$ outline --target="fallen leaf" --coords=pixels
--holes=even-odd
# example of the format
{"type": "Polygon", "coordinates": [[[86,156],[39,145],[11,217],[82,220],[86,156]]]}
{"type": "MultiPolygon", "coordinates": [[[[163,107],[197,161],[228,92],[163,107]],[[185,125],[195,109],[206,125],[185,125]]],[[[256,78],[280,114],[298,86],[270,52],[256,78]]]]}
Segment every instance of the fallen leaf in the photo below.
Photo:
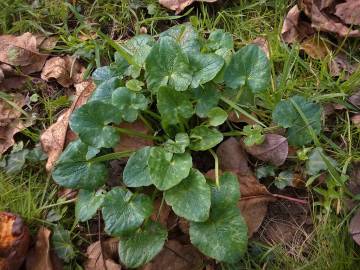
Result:
{"type": "Polygon", "coordinates": [[[351,74],[355,72],[358,66],[350,63],[345,54],[341,53],[340,53],[333,57],[329,63],[329,71],[331,75],[332,76],[337,77],[341,75],[343,72],[344,76],[344,79],[348,79],[348,78],[351,74]]]}
{"type": "Polygon", "coordinates": [[[288,155],[288,143],[286,138],[280,135],[274,134],[265,134],[265,139],[263,143],[259,145],[247,146],[244,143],[243,145],[248,153],[263,161],[268,162],[276,166],[282,165],[285,161],[288,155]]]}
{"type": "Polygon", "coordinates": [[[250,125],[258,124],[255,121],[246,116],[242,114],[231,111],[228,115],[228,120],[235,123],[239,123],[241,122],[246,123],[250,125]]]}
{"type": "Polygon", "coordinates": [[[85,88],[84,85],[78,86],[78,90],[74,101],[69,109],[68,109],[58,118],[56,123],[52,124],[48,129],[44,131],[40,137],[40,140],[43,151],[48,155],[48,159],[46,165],[46,170],[50,172],[61,153],[66,143],[68,137],[73,136],[72,130],[68,130],[68,125],[70,116],[72,111],[84,104],[93,92],[95,88],[95,84],[89,79],[85,88]]]}
{"type": "Polygon", "coordinates": [[[360,25],[360,1],[356,0],[346,0],[346,2],[342,3],[336,5],[336,10],[335,15],[339,17],[341,20],[347,24],[352,25],[360,25]]]}
{"type": "Polygon", "coordinates": [[[171,210],[170,206],[167,205],[165,201],[164,200],[161,206],[162,199],[156,199],[155,202],[154,208],[155,210],[151,216],[151,218],[153,221],[157,221],[166,227],[167,227],[167,220],[171,211],[171,210]],[[161,208],[161,212],[160,209],[160,207],[161,208]],[[160,211],[160,214],[159,212],[160,211]]]}
{"type": "Polygon", "coordinates": [[[22,264],[25,259],[29,246],[30,240],[29,230],[20,217],[14,214],[5,212],[0,212],[0,270],[16,270],[20,268],[22,264]]]}
{"type": "MultiPolygon", "coordinates": [[[[129,135],[125,134],[121,134],[120,137],[120,141],[118,145],[114,147],[114,151],[117,152],[125,151],[134,150],[134,151],[142,148],[146,146],[153,146],[154,144],[155,143],[151,140],[146,139],[129,135]]],[[[136,131],[142,133],[146,135],[152,135],[150,129],[140,120],[136,120],[135,122],[131,123],[124,122],[119,125],[120,128],[123,128],[136,131]]]]}
{"type": "Polygon", "coordinates": [[[26,269],[29,270],[35,269],[38,270],[62,270],[62,264],[59,258],[57,258],[55,254],[51,251],[49,240],[50,239],[51,231],[45,227],[41,227],[38,231],[36,238],[34,247],[30,250],[27,256],[26,261],[26,269]]]}
{"type": "Polygon", "coordinates": [[[355,114],[357,115],[353,115],[351,118],[352,123],[357,127],[360,127],[360,114],[355,114]]]}
{"type": "Polygon", "coordinates": [[[46,81],[52,79],[56,79],[57,82],[64,87],[69,87],[75,83],[79,83],[83,80],[83,76],[86,68],[82,66],[76,58],[68,55],[62,57],[53,57],[47,60],[41,74],[41,78],[46,81]]]}
{"type": "Polygon", "coordinates": [[[85,270],[121,270],[122,268],[120,264],[116,263],[118,259],[118,240],[114,238],[110,238],[102,242],[98,241],[93,243],[88,247],[86,252],[87,258],[84,265],[85,270]]]}
{"type": "Polygon", "coordinates": [[[194,246],[190,245],[184,245],[177,241],[173,240],[169,240],[165,245],[162,251],[148,264],[141,268],[141,270],[182,270],[197,269],[201,269],[203,262],[201,254],[197,250],[194,246]]]}
{"type": "Polygon", "coordinates": [[[254,39],[251,43],[252,44],[259,46],[269,59],[270,57],[269,44],[266,38],[262,37],[258,37],[254,39]]]}
{"type": "Polygon", "coordinates": [[[182,11],[188,6],[197,1],[200,2],[215,2],[218,0],[159,0],[159,3],[163,6],[171,10],[173,10],[178,14],[182,11]]]}
{"type": "Polygon", "coordinates": [[[357,211],[355,215],[352,218],[349,225],[349,231],[354,241],[359,245],[360,245],[360,211],[357,211]]]}
{"type": "Polygon", "coordinates": [[[235,138],[231,137],[219,145],[216,151],[219,159],[220,168],[224,171],[230,171],[236,174],[252,174],[250,167],[248,165],[247,156],[241,145],[235,138]]]}
{"type": "Polygon", "coordinates": [[[357,30],[352,30],[342,22],[330,13],[325,10],[321,10],[321,7],[319,1],[309,0],[299,0],[300,9],[310,18],[311,22],[311,26],[318,31],[322,31],[327,32],[334,33],[342,37],[360,37],[360,31],[356,29],[357,30]]]}
{"type": "Polygon", "coordinates": [[[305,21],[301,18],[301,12],[298,6],[296,5],[290,9],[284,20],[284,21],[281,32],[281,36],[284,42],[290,44],[296,42],[300,42],[305,39],[313,35],[315,31],[311,28],[311,24],[309,22],[305,21]]]}
{"type": "Polygon", "coordinates": [[[359,90],[354,93],[354,94],[349,97],[349,101],[351,104],[355,106],[360,107],[360,88],[359,90]]]}
{"type": "Polygon", "coordinates": [[[315,36],[312,37],[305,40],[301,43],[300,48],[308,55],[312,58],[314,59],[318,59],[320,60],[325,58],[328,54],[328,48],[325,42],[321,39],[315,36]]]}

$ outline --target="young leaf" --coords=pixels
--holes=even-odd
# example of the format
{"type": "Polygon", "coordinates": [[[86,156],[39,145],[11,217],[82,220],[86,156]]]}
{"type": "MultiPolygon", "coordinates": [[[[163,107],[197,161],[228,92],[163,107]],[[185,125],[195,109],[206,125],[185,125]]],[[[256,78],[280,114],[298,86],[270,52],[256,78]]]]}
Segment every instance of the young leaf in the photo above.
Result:
{"type": "Polygon", "coordinates": [[[73,248],[73,246],[71,242],[70,232],[59,225],[57,225],[54,229],[52,234],[51,241],[54,250],[57,255],[58,256],[66,262],[68,262],[75,257],[75,252],[73,248]]]}
{"type": "Polygon", "coordinates": [[[196,54],[190,54],[189,57],[190,66],[193,73],[193,76],[191,84],[191,88],[196,88],[214,79],[224,65],[224,61],[222,57],[215,54],[202,54],[198,53],[196,54]]]}
{"type": "Polygon", "coordinates": [[[192,104],[185,94],[180,92],[177,92],[172,89],[168,87],[161,87],[158,92],[157,97],[157,106],[160,113],[164,122],[171,125],[181,123],[186,119],[190,118],[193,114],[193,108],[192,104]]]}
{"type": "Polygon", "coordinates": [[[111,103],[112,95],[113,91],[122,85],[121,81],[116,77],[115,77],[103,82],[99,85],[98,86],[90,98],[89,98],[88,102],[95,101],[101,101],[107,103],[111,103]]]}
{"type": "Polygon", "coordinates": [[[145,226],[134,233],[130,235],[121,237],[119,243],[119,257],[122,263],[128,268],[136,268],[147,263],[155,257],[162,249],[167,238],[167,232],[160,224],[155,222],[149,221],[145,226]]]}
{"type": "Polygon", "coordinates": [[[108,124],[112,122],[118,124],[119,124],[121,119],[121,115],[118,109],[112,105],[99,101],[95,101],[87,103],[75,111],[72,115],[69,123],[72,130],[77,133],[82,141],[87,144],[98,148],[105,147],[107,148],[114,147],[117,143],[119,139],[119,135],[114,127],[108,126],[108,124]]]}
{"type": "Polygon", "coordinates": [[[193,128],[190,133],[190,138],[191,142],[190,145],[190,149],[196,151],[204,151],[212,148],[218,144],[223,140],[223,136],[222,133],[215,129],[209,128],[205,126],[199,126],[194,128],[193,128]]]}
{"type": "Polygon", "coordinates": [[[150,174],[148,166],[148,162],[150,151],[150,147],[144,147],[131,155],[125,167],[123,174],[123,181],[126,186],[131,187],[135,187],[148,186],[152,184],[150,177],[150,174]]]}
{"type": "Polygon", "coordinates": [[[323,153],[323,149],[319,147],[316,147],[316,148],[312,150],[309,156],[309,158],[306,162],[306,172],[307,174],[312,176],[316,175],[320,172],[326,170],[328,170],[328,167],[323,158],[323,157],[327,158],[330,163],[334,166],[336,166],[337,162],[333,159],[332,158],[327,156],[323,153]]]}
{"type": "Polygon", "coordinates": [[[142,88],[144,85],[145,84],[141,81],[134,79],[130,79],[132,80],[127,81],[125,87],[132,91],[133,91],[137,92],[142,90],[142,88]]]}
{"type": "Polygon", "coordinates": [[[248,125],[243,128],[243,132],[246,137],[245,136],[244,142],[246,146],[250,146],[262,144],[263,143],[265,139],[265,135],[263,133],[263,128],[259,125],[248,125]]]}
{"type": "Polygon", "coordinates": [[[166,190],[178,184],[185,178],[189,175],[190,170],[192,166],[192,159],[190,153],[178,154],[174,154],[167,151],[160,147],[151,147],[148,163],[150,174],[151,180],[154,185],[160,190],[166,190]]]}
{"type": "Polygon", "coordinates": [[[79,191],[75,207],[75,215],[79,221],[84,222],[90,219],[95,215],[97,211],[101,206],[103,202],[104,198],[104,194],[101,192],[97,192],[85,190],[83,190],[83,189],[79,191]]]}
{"type": "Polygon", "coordinates": [[[224,110],[219,107],[214,107],[209,111],[207,115],[209,119],[209,124],[212,126],[218,126],[224,123],[226,120],[228,116],[228,114],[224,110]]]}
{"type": "Polygon", "coordinates": [[[192,80],[192,75],[188,59],[180,47],[172,38],[164,37],[152,48],[146,60],[146,79],[148,87],[155,92],[162,86],[169,86],[173,88],[177,91],[185,91],[189,86],[192,80]]]}
{"type": "Polygon", "coordinates": [[[285,128],[289,128],[287,134],[289,143],[296,146],[301,146],[312,142],[313,138],[310,131],[308,126],[305,122],[303,118],[293,104],[293,102],[297,105],[306,119],[309,125],[316,135],[320,134],[321,128],[321,110],[319,105],[308,101],[302,96],[294,96],[287,100],[281,101],[277,104],[272,114],[273,120],[275,122],[279,125],[285,128]]]}
{"type": "Polygon", "coordinates": [[[262,166],[257,168],[256,171],[256,178],[259,179],[271,176],[274,177],[275,175],[275,167],[271,165],[265,165],[267,166],[262,166]]]}
{"type": "Polygon", "coordinates": [[[225,49],[232,50],[234,46],[234,44],[232,36],[230,33],[226,32],[222,29],[215,29],[217,30],[211,32],[209,36],[207,44],[206,43],[207,48],[208,48],[214,51],[221,49],[225,49]]]}
{"type": "Polygon", "coordinates": [[[236,205],[240,197],[239,186],[236,177],[226,172],[221,178],[219,187],[215,186],[212,187],[212,194],[210,216],[208,220],[204,222],[190,222],[190,235],[191,243],[206,255],[220,261],[232,263],[239,261],[246,250],[247,246],[247,226],[236,205]]]}
{"type": "Polygon", "coordinates": [[[220,98],[220,93],[215,87],[213,84],[207,83],[209,84],[206,84],[202,87],[197,87],[199,88],[192,89],[192,93],[197,103],[196,104],[195,111],[198,116],[203,118],[207,116],[208,112],[213,108],[217,106],[220,98]]]}
{"type": "Polygon", "coordinates": [[[164,144],[164,149],[169,152],[174,153],[184,153],[187,146],[188,147],[190,143],[190,140],[188,134],[184,133],[177,133],[175,137],[175,141],[168,139],[164,144]]]}
{"type": "Polygon", "coordinates": [[[151,198],[143,194],[135,194],[125,189],[117,187],[107,193],[104,199],[102,213],[105,224],[105,230],[108,234],[116,236],[122,236],[133,232],[140,227],[144,220],[150,216],[153,210],[153,204],[151,198]]]}
{"type": "Polygon", "coordinates": [[[289,170],[286,170],[286,171],[279,172],[281,173],[275,179],[274,183],[277,188],[282,189],[283,189],[291,184],[293,180],[294,176],[293,172],[289,170]]]}
{"type": "Polygon", "coordinates": [[[112,102],[120,112],[121,117],[128,122],[133,122],[138,118],[138,111],[147,109],[148,101],[145,96],[139,93],[136,93],[124,87],[120,87],[115,90],[112,95],[112,102]]]}
{"type": "Polygon", "coordinates": [[[74,188],[92,190],[103,185],[107,179],[108,173],[106,166],[102,163],[98,162],[97,163],[87,160],[86,157],[88,150],[88,145],[85,144],[78,140],[69,144],[65,150],[61,155],[58,161],[52,174],[53,178],[57,184],[69,188],[74,188]]]}
{"type": "Polygon", "coordinates": [[[179,216],[191,221],[202,222],[208,219],[211,201],[211,195],[209,186],[206,182],[205,178],[202,173],[195,169],[192,169],[188,177],[181,181],[181,183],[173,187],[165,192],[165,200],[168,205],[172,206],[173,211],[179,216]]]}
{"type": "Polygon", "coordinates": [[[270,66],[269,61],[266,55],[258,46],[254,45],[247,45],[235,53],[225,70],[224,79],[227,86],[234,89],[237,89],[243,86],[245,86],[251,90],[254,94],[263,92],[268,86],[270,82],[270,66]]]}
{"type": "Polygon", "coordinates": [[[98,86],[104,82],[111,80],[113,78],[122,78],[124,73],[128,67],[128,63],[125,61],[120,64],[113,63],[116,65],[106,66],[104,66],[96,69],[92,74],[92,77],[96,85],[98,86]]]}

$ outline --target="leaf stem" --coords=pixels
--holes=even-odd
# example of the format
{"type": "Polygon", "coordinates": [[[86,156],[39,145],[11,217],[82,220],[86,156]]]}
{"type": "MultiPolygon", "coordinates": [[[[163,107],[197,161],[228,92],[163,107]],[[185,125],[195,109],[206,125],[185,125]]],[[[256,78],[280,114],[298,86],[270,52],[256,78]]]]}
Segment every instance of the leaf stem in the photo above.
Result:
{"type": "Polygon", "coordinates": [[[234,102],[225,97],[223,97],[222,95],[221,100],[230,106],[234,109],[238,111],[244,115],[249,118],[263,127],[266,127],[266,125],[264,124],[252,115],[247,112],[239,106],[234,102]]]}
{"type": "Polygon", "coordinates": [[[53,204],[51,204],[44,206],[40,207],[39,210],[42,210],[58,206],[71,203],[76,201],[77,199],[78,198],[73,198],[75,199],[72,199],[65,201],[53,204]]]}
{"type": "Polygon", "coordinates": [[[305,200],[303,200],[287,196],[279,194],[272,194],[272,196],[279,199],[283,199],[294,202],[301,204],[306,204],[309,203],[305,200]]]}
{"type": "Polygon", "coordinates": [[[215,162],[215,182],[217,187],[221,186],[220,185],[219,180],[219,162],[217,154],[211,149],[209,149],[209,151],[213,157],[215,162]]]}
{"type": "Polygon", "coordinates": [[[163,139],[161,137],[149,135],[133,130],[128,129],[124,128],[115,127],[119,132],[125,134],[130,135],[135,137],[139,137],[147,140],[156,141],[162,141],[163,139]]]}
{"type": "Polygon", "coordinates": [[[102,156],[96,157],[90,160],[90,162],[101,162],[105,161],[112,160],[125,157],[129,157],[134,151],[123,151],[121,152],[116,152],[107,154],[102,156]]]}

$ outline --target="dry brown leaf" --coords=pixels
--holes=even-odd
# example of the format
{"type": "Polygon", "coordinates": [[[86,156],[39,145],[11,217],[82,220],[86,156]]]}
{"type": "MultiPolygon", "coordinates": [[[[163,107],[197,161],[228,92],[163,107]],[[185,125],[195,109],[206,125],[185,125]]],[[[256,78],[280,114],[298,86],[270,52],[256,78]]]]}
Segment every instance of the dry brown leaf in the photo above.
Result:
{"type": "Polygon", "coordinates": [[[38,231],[36,238],[34,247],[30,250],[27,256],[26,261],[26,270],[32,270],[34,269],[39,270],[62,270],[62,264],[60,260],[51,249],[49,238],[50,240],[51,231],[45,227],[41,227],[38,231]]]}
{"type": "Polygon", "coordinates": [[[161,204],[162,199],[157,199],[156,201],[155,199],[155,207],[154,205],[155,210],[151,216],[151,218],[153,221],[157,221],[166,227],[167,227],[167,220],[171,211],[170,205],[169,207],[164,200],[162,206],[161,204]],[[159,212],[161,206],[161,210],[159,214],[159,212]]]}
{"type": "Polygon", "coordinates": [[[219,160],[220,168],[224,171],[230,171],[236,174],[252,174],[250,167],[248,165],[247,156],[240,144],[235,138],[232,137],[221,143],[217,149],[217,153],[219,160]]]}
{"type": "Polygon", "coordinates": [[[355,126],[360,127],[360,114],[356,114],[352,116],[351,119],[352,122],[355,126]]]}
{"type": "Polygon", "coordinates": [[[25,259],[29,247],[30,239],[29,230],[20,217],[14,214],[5,212],[0,212],[0,270],[15,270],[19,269],[25,259]]]}
{"type": "Polygon", "coordinates": [[[184,245],[177,241],[173,240],[169,240],[165,245],[162,251],[149,263],[140,269],[143,270],[178,270],[201,269],[203,262],[202,257],[200,253],[191,245],[184,245]]]}
{"type": "Polygon", "coordinates": [[[300,9],[304,11],[306,15],[310,18],[311,22],[311,26],[317,30],[320,31],[335,33],[341,37],[360,37],[360,31],[356,29],[357,30],[352,30],[342,22],[334,15],[329,13],[324,10],[321,10],[320,2],[312,0],[300,0],[300,9]]]}
{"type": "Polygon", "coordinates": [[[83,85],[78,87],[76,96],[74,101],[70,108],[65,111],[57,120],[57,122],[53,124],[46,130],[42,134],[40,138],[41,145],[44,151],[48,156],[46,167],[46,171],[51,171],[54,165],[61,153],[66,143],[68,137],[72,136],[72,132],[68,128],[69,119],[71,114],[73,110],[79,107],[85,103],[95,89],[95,84],[89,80],[86,87],[83,85]]]}
{"type": "Polygon", "coordinates": [[[82,66],[76,58],[67,55],[63,57],[53,57],[47,60],[41,74],[41,78],[46,81],[52,79],[56,79],[57,82],[64,87],[68,87],[76,83],[83,81],[83,76],[86,68],[82,66]]]}
{"type": "Polygon", "coordinates": [[[188,6],[197,1],[200,2],[215,2],[218,0],[159,0],[159,3],[163,6],[167,8],[176,12],[176,14],[180,13],[182,11],[188,6]]]}
{"type": "MultiPolygon", "coordinates": [[[[154,142],[152,140],[148,140],[143,138],[131,136],[132,135],[121,134],[121,139],[119,144],[115,147],[114,146],[114,151],[117,152],[132,150],[137,150],[147,146],[153,146],[154,142]]],[[[150,130],[149,129],[141,120],[138,120],[132,123],[128,123],[124,122],[119,125],[120,128],[123,128],[132,130],[148,135],[152,135],[150,130]]]]}
{"type": "Polygon", "coordinates": [[[329,70],[331,75],[335,77],[337,77],[341,75],[343,73],[345,74],[344,79],[348,79],[348,78],[352,73],[356,71],[357,66],[355,65],[350,64],[345,54],[340,53],[333,57],[329,63],[329,70]]]}
{"type": "Polygon", "coordinates": [[[253,44],[259,46],[269,59],[270,57],[269,44],[266,38],[262,37],[258,37],[252,41],[251,44],[253,44]]]}
{"type": "Polygon", "coordinates": [[[289,43],[300,42],[306,38],[310,37],[314,34],[314,30],[311,27],[310,23],[301,19],[301,12],[298,6],[296,5],[290,9],[284,20],[284,21],[281,32],[281,36],[284,42],[289,43]]]}
{"type": "Polygon", "coordinates": [[[250,118],[242,114],[232,111],[228,114],[228,120],[232,122],[237,123],[243,122],[249,124],[249,125],[253,125],[257,123],[256,122],[250,118]]]}
{"type": "Polygon", "coordinates": [[[300,46],[301,49],[308,55],[312,58],[321,60],[321,59],[325,58],[328,54],[328,49],[326,44],[323,40],[319,38],[314,36],[314,37],[309,38],[302,42],[300,46]]]}
{"type": "Polygon", "coordinates": [[[352,218],[349,225],[349,231],[354,241],[359,245],[360,245],[360,211],[357,211],[355,215],[352,218]]]}
{"type": "Polygon", "coordinates": [[[349,97],[349,102],[353,105],[359,107],[360,107],[360,89],[358,90],[353,94],[349,97]]]}
{"type": "Polygon", "coordinates": [[[337,16],[343,21],[347,24],[352,25],[360,25],[360,1],[358,0],[346,0],[346,2],[342,3],[336,5],[336,10],[335,15],[337,16]]]}
{"type": "Polygon", "coordinates": [[[114,238],[110,238],[102,242],[98,241],[91,244],[87,249],[87,259],[84,265],[85,270],[121,270],[122,268],[120,264],[116,263],[117,259],[118,240],[114,238]]]}
{"type": "Polygon", "coordinates": [[[259,145],[247,146],[243,143],[244,147],[248,153],[263,161],[269,162],[274,165],[278,166],[282,165],[285,161],[288,155],[288,143],[286,138],[280,135],[274,134],[266,134],[265,139],[263,143],[259,145]]]}

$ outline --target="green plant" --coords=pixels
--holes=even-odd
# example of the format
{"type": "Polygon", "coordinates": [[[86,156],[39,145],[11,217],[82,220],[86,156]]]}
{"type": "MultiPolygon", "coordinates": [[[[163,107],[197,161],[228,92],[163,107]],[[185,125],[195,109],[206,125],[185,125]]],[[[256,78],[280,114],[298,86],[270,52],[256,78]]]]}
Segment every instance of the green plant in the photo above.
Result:
{"type": "MultiPolygon", "coordinates": [[[[123,43],[119,44],[100,34],[116,50],[114,62],[108,66],[98,68],[92,75],[98,87],[87,103],[73,113],[70,122],[71,129],[79,135],[79,139],[69,144],[59,159],[52,175],[57,184],[70,188],[80,189],[76,210],[78,220],[87,221],[101,208],[107,234],[120,237],[119,252],[120,259],[128,268],[135,268],[148,262],[161,250],[167,237],[167,230],[149,217],[154,213],[153,199],[160,198],[173,208],[174,213],[190,222],[190,241],[204,254],[219,261],[234,263],[240,260],[247,247],[247,227],[236,205],[240,197],[239,185],[236,176],[226,172],[219,177],[217,156],[213,150],[223,139],[224,135],[218,127],[226,121],[228,111],[233,110],[246,115],[261,126],[266,127],[260,120],[246,111],[241,104],[246,100],[267,97],[271,79],[269,59],[257,45],[248,45],[235,52],[231,34],[215,29],[206,39],[188,24],[174,26],[159,35],[158,41],[147,35],[139,35],[123,43]],[[105,193],[104,188],[108,174],[107,161],[130,156],[123,173],[122,187],[115,187],[105,193]],[[207,179],[200,171],[193,167],[192,157],[199,151],[209,151],[215,159],[215,183],[207,179]],[[121,141],[121,133],[153,141],[155,146],[148,146],[135,151],[112,152],[112,148],[121,141]],[[117,126],[122,122],[133,122],[139,119],[154,132],[153,136],[117,126]]],[[[302,145],[315,140],[320,128],[320,107],[302,97],[298,96],[285,101],[281,101],[274,110],[273,120],[289,130],[289,135],[295,145],[302,145]],[[303,136],[297,132],[299,128],[309,135],[303,136]],[[286,109],[291,112],[284,115],[286,109]]],[[[257,137],[254,143],[261,143],[262,129],[256,126],[255,133],[257,137]]],[[[251,137],[255,131],[248,128],[243,132],[234,130],[228,133],[242,135],[248,132],[251,137]]]]}

